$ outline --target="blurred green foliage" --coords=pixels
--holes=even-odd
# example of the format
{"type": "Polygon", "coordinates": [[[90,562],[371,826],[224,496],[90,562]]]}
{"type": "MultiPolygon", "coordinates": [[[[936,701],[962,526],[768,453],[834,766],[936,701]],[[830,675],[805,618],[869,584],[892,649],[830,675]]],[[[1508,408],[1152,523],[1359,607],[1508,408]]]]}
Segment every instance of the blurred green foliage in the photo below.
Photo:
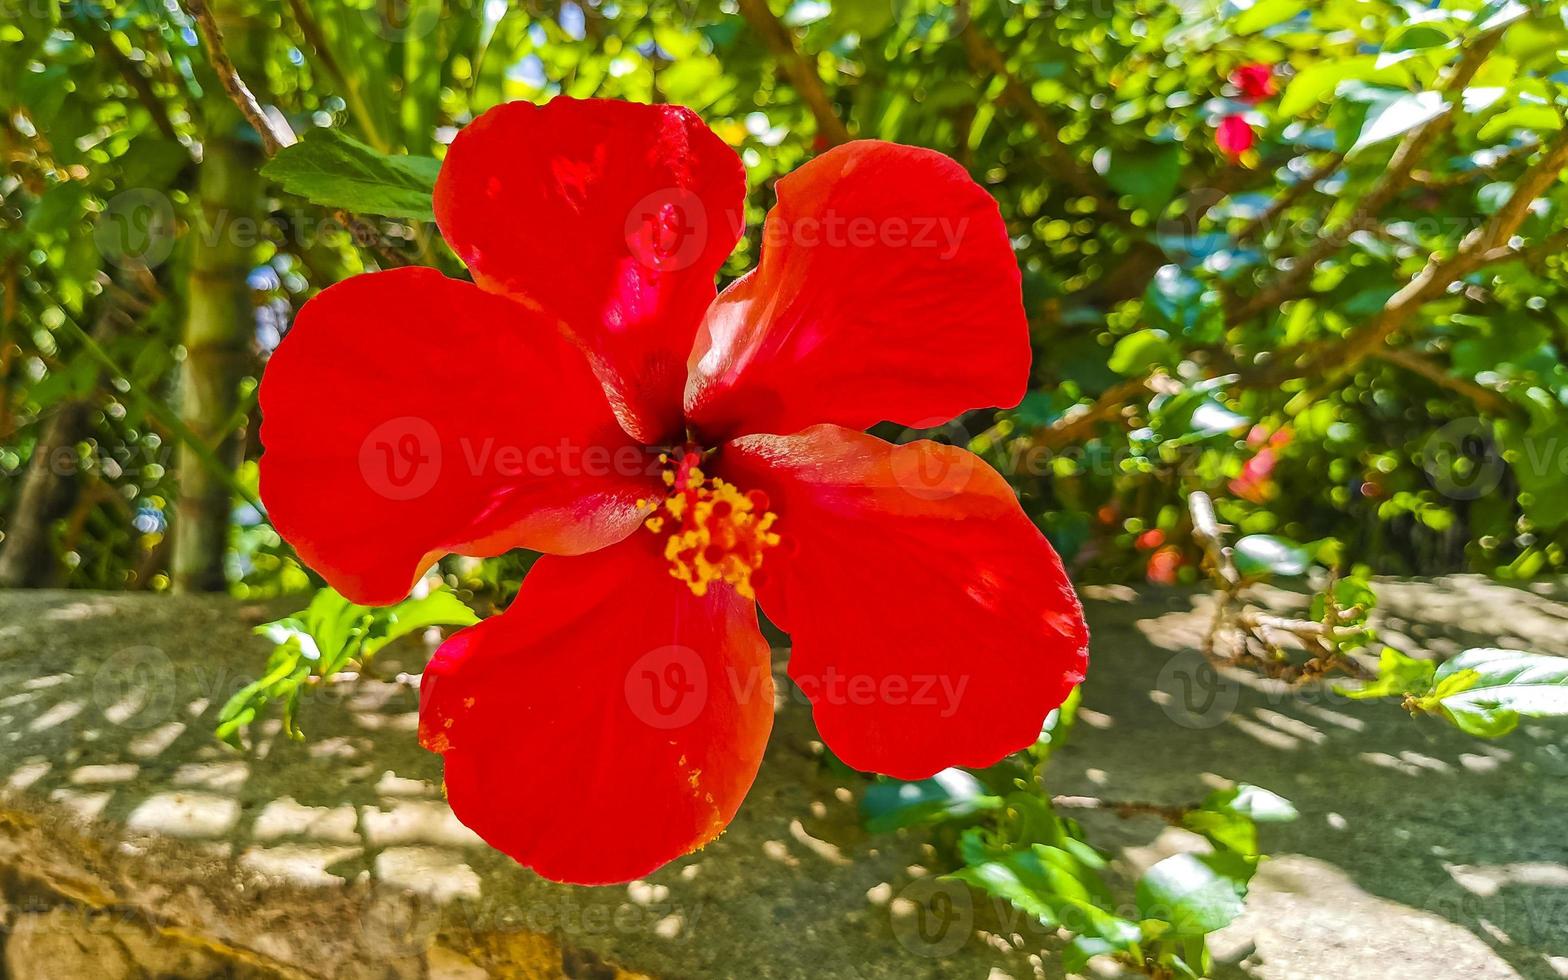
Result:
{"type": "MultiPolygon", "coordinates": [[[[1199,555],[1182,500],[1193,489],[1212,493],[1221,519],[1246,534],[1338,543],[1345,558],[1391,574],[1474,569],[1527,579],[1568,562],[1568,465],[1562,239],[1565,192],[1552,165],[1561,144],[1565,30],[1561,5],[1453,0],[1429,7],[1376,2],[978,2],[800,0],[787,7],[700,1],[615,4],[246,0],[242,13],[260,27],[264,49],[248,80],[306,141],[266,169],[274,190],[253,236],[256,344],[235,427],[254,433],[254,381],[295,308],[314,290],[396,254],[461,273],[430,224],[423,190],[453,132],[500,100],[590,95],[687,103],[743,155],[751,179],[750,232],[724,271],[734,276],[754,264],[772,180],[822,149],[836,132],[931,146],[955,156],[997,197],[1014,235],[1036,342],[1035,390],[1016,409],[971,415],[929,435],[972,445],[1008,475],[1081,581],[1196,581],[1199,555]],[[301,153],[357,153],[365,190],[348,230],[321,186],[299,197],[301,153]],[[1245,119],[1256,143],[1233,159],[1215,146],[1216,125],[1231,115],[1245,119]],[[1238,88],[1237,68],[1266,66],[1264,93],[1238,88]],[[1409,301],[1435,264],[1441,281],[1409,301]],[[368,225],[376,247],[354,245],[368,225]]],[[[65,404],[87,402],[91,419],[69,444],[75,493],[50,525],[56,581],[79,586],[165,588],[175,434],[146,409],[175,397],[182,265],[194,247],[191,192],[204,132],[201,93],[214,84],[191,19],[173,2],[20,2],[0,29],[5,174],[0,187],[0,470],[0,512],[15,522],[22,477],[39,459],[47,420],[65,404]],[[64,327],[78,321],[125,370],[111,377],[64,327]]],[[[230,564],[235,589],[249,596],[296,590],[308,582],[258,512],[239,506],[230,564]]],[[[506,587],[516,581],[449,565],[447,571],[506,587]]]]}

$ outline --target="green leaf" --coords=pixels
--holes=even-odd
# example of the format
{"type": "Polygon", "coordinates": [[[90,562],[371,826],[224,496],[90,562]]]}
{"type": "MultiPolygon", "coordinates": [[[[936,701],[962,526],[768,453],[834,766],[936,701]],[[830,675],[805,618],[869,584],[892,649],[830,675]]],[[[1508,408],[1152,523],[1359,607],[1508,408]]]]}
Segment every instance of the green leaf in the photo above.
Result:
{"type": "Polygon", "coordinates": [[[1204,344],[1219,342],[1225,329],[1223,308],[1218,293],[1178,266],[1171,264],[1162,267],[1152,279],[1143,296],[1143,317],[1148,325],[1204,344]]]}
{"type": "Polygon", "coordinates": [[[1511,107],[1488,119],[1477,134],[1480,140],[1491,141],[1507,136],[1514,130],[1525,130],[1534,133],[1548,133],[1558,131],[1562,126],[1562,117],[1555,107],[1536,103],[1526,103],[1511,107]]]}
{"type": "Polygon", "coordinates": [[[1297,818],[1298,813],[1290,802],[1269,791],[1250,784],[1239,784],[1233,788],[1212,792],[1199,807],[1183,815],[1182,824],[1185,828],[1208,837],[1216,847],[1226,848],[1250,859],[1259,855],[1256,824],[1262,822],[1287,822],[1297,818]]]}
{"type": "Polygon", "coordinates": [[[1105,910],[1113,903],[1112,896],[1097,873],[1065,849],[1039,844],[1026,849],[996,855],[955,872],[953,876],[988,893],[1004,899],[1049,927],[1064,926],[1078,933],[1108,940],[1121,949],[1137,940],[1139,934],[1136,925],[1105,910]]]}
{"type": "MultiPolygon", "coordinates": [[[[307,608],[298,615],[302,632],[313,640],[318,661],[322,663],[337,663],[350,657],[365,618],[370,612],[369,608],[352,603],[332,589],[323,589],[318,591],[307,608]]],[[[266,627],[257,627],[258,633],[266,627]]]]}
{"type": "Polygon", "coordinates": [[[1540,530],[1551,531],[1568,523],[1568,470],[1558,463],[1557,439],[1562,417],[1553,403],[1539,420],[1533,420],[1528,427],[1512,419],[1499,419],[1494,422],[1494,432],[1521,490],[1519,499],[1526,515],[1540,530]]]}
{"type": "Polygon", "coordinates": [[[315,129],[300,142],[284,148],[262,168],[262,175],[278,182],[285,190],[322,206],[402,218],[433,220],[432,195],[440,162],[430,157],[385,155],[335,129],[315,129]]]}
{"type": "Polygon", "coordinates": [[[1278,108],[1279,117],[1292,118],[1304,115],[1318,103],[1330,97],[1342,81],[1363,79],[1376,70],[1375,59],[1368,55],[1349,58],[1324,60],[1304,67],[1293,77],[1283,92],[1278,108]]]}
{"type": "Polygon", "coordinates": [[[1238,15],[1232,23],[1232,31],[1241,35],[1256,33],[1294,18],[1306,9],[1306,4],[1301,0],[1258,0],[1238,15]]]}
{"type": "Polygon", "coordinates": [[[1264,534],[1255,534],[1242,537],[1234,544],[1233,559],[1237,570],[1247,577],[1283,576],[1288,577],[1304,574],[1310,564],[1310,555],[1307,550],[1294,542],[1279,536],[1264,534]]]}
{"type": "Polygon", "coordinates": [[[1453,40],[1453,25],[1445,21],[1427,21],[1403,25],[1391,32],[1381,48],[1385,56],[1393,55],[1409,55],[1418,51],[1446,45],[1453,40]]]}
{"type": "Polygon", "coordinates": [[[1141,375],[1154,366],[1173,364],[1179,354],[1164,330],[1143,329],[1121,338],[1114,348],[1108,363],[1112,370],[1125,376],[1141,375]]]}
{"type": "Polygon", "coordinates": [[[1453,38],[1452,27],[1445,22],[1425,22],[1405,25],[1393,32],[1383,46],[1383,51],[1394,52],[1423,49],[1446,44],[1453,38]]]}
{"type": "Polygon", "coordinates": [[[1449,106],[1440,92],[1434,90],[1388,96],[1373,103],[1351,148],[1351,153],[1399,136],[1441,115],[1449,106]]]}
{"type": "Polygon", "coordinates": [[[1180,182],[1182,167],[1181,145],[1174,143],[1145,145],[1112,151],[1105,168],[1105,179],[1117,193],[1132,197],[1138,205],[1158,215],[1172,199],[1180,182]]]}
{"type": "Polygon", "coordinates": [[[1408,657],[1390,647],[1384,647],[1379,660],[1378,674],[1376,679],[1358,689],[1336,689],[1350,698],[1361,700],[1410,695],[1424,695],[1432,689],[1436,666],[1433,661],[1408,657]]]}
{"type": "Polygon", "coordinates": [[[1073,937],[1061,952],[1061,967],[1064,972],[1077,975],[1084,973],[1092,956],[1113,955],[1121,949],[1118,945],[1102,938],[1078,935],[1073,937]]]}
{"type": "Polygon", "coordinates": [[[1247,882],[1254,866],[1237,855],[1221,852],[1208,855],[1181,853],[1165,859],[1148,869],[1137,884],[1136,899],[1140,917],[1168,921],[1177,935],[1190,936],[1212,933],[1233,921],[1242,911],[1247,882]]]}
{"type": "Polygon", "coordinates": [[[1266,789],[1250,784],[1242,783],[1231,789],[1217,791],[1205,800],[1204,806],[1213,809],[1221,809],[1243,815],[1257,822],[1266,823],[1290,822],[1299,818],[1299,813],[1290,801],[1266,789]]]}
{"type": "Polygon", "coordinates": [[[295,689],[309,672],[309,664],[305,663],[297,637],[291,636],[275,648],[269,656],[266,673],[261,678],[246,685],[234,694],[219,711],[216,735],[219,739],[237,745],[240,731],[254,719],[258,711],[279,693],[295,689]]]}
{"type": "Polygon", "coordinates": [[[366,661],[389,642],[433,625],[468,626],[478,621],[478,617],[454,595],[442,588],[388,607],[372,608],[353,603],[327,587],[316,592],[307,608],[294,615],[255,627],[254,632],[275,643],[265,676],[239,690],[220,711],[218,738],[235,743],[240,733],[270,702],[281,701],[284,730],[293,739],[303,738],[297,719],[303,687],[311,676],[326,677],[340,672],[353,660],[366,661]]]}
{"type": "Polygon", "coordinates": [[[1482,9],[1475,19],[1478,23],[1478,30],[1484,32],[1493,30],[1529,14],[1529,8],[1516,0],[1495,0],[1482,9]]]}
{"type": "Polygon", "coordinates": [[[949,768],[928,779],[910,782],[894,780],[875,783],[867,789],[860,808],[866,828],[875,834],[905,827],[937,823],[999,808],[1002,804],[1001,798],[988,794],[982,784],[971,774],[961,769],[949,768]]]}
{"type": "Polygon", "coordinates": [[[896,6],[891,3],[869,2],[834,2],[831,7],[830,20],[835,29],[846,34],[854,34],[863,39],[873,38],[881,34],[894,23],[896,6]]]}
{"type": "Polygon", "coordinates": [[[1513,730],[1521,717],[1568,717],[1568,659],[1507,649],[1479,648],[1468,650],[1445,662],[1436,672],[1436,686],[1422,706],[1434,705],[1460,729],[1475,736],[1495,737],[1513,730]]]}
{"type": "Polygon", "coordinates": [[[422,597],[407,599],[400,603],[374,613],[364,639],[360,644],[359,655],[367,659],[389,643],[401,637],[435,626],[468,626],[479,622],[479,617],[454,594],[441,588],[422,597]]]}

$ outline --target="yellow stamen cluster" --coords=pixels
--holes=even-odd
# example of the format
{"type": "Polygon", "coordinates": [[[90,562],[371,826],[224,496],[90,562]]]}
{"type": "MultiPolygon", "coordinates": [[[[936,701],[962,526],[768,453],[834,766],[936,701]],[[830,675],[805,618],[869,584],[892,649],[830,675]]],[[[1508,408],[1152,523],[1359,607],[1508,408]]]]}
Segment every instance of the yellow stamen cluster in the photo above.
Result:
{"type": "Polygon", "coordinates": [[[687,584],[695,595],[705,595],[711,582],[720,581],[731,585],[742,597],[755,598],[751,577],[762,564],[766,550],[779,544],[779,534],[771,529],[778,517],[768,509],[767,497],[759,492],[744,493],[723,479],[707,477],[699,467],[696,453],[687,453],[674,465],[667,456],[660,456],[667,469],[662,478],[671,491],[662,501],[639,502],[641,506],[654,508],[655,513],[643,522],[655,534],[668,532],[663,554],[671,563],[671,575],[687,584]]]}

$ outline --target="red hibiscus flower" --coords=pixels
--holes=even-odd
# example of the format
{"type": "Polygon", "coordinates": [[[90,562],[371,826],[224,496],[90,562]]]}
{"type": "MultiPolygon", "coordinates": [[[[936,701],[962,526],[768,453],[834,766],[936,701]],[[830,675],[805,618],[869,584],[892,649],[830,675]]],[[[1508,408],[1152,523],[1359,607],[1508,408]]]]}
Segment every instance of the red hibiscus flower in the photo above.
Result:
{"type": "Polygon", "coordinates": [[[1216,143],[1221,152],[1233,162],[1238,160],[1256,143],[1256,136],[1250,124],[1240,115],[1231,115],[1221,118],[1216,135],[1216,143]]]}
{"type": "Polygon", "coordinates": [[[880,421],[930,427],[974,407],[1016,404],[1026,389],[1030,356],[1017,267],[996,205],[954,161],[929,150],[864,140],[830,150],[778,182],[757,268],[715,297],[715,274],[741,235],[744,173],[738,157],[685,108],[558,98],[543,106],[515,102],[486,112],[453,141],[435,187],[436,220],[475,282],[414,268],[360,275],[327,289],[303,307],[263,379],[261,490],[276,527],[332,585],[361,603],[394,602],[443,553],[490,557],[516,547],[543,551],[508,611],[450,637],[427,667],[421,688],[420,741],[444,756],[446,793],[457,816],[495,847],[551,879],[595,884],[635,878],[714,839],[734,816],[758,769],[775,710],[770,658],[753,599],[793,638],[788,671],[809,699],[824,741],[854,768],[917,779],[954,765],[985,766],[1028,744],[1086,669],[1084,620],[1059,559],[998,474],[965,450],[924,441],[897,446],[860,431],[880,421]]]}
{"type": "Polygon", "coordinates": [[[1240,474],[1229,482],[1229,489],[1236,495],[1253,503],[1264,504],[1274,495],[1274,487],[1271,476],[1277,462],[1276,452],[1270,448],[1264,448],[1246,462],[1240,474]]]}
{"type": "Polygon", "coordinates": [[[1147,580],[1151,583],[1161,585],[1173,585],[1177,583],[1180,570],[1185,562],[1180,548],[1173,545],[1166,545],[1153,553],[1148,560],[1146,571],[1147,580]]]}
{"type": "Polygon", "coordinates": [[[1229,489],[1238,496],[1257,504],[1267,503],[1277,492],[1277,488],[1271,476],[1279,460],[1278,454],[1291,442],[1293,431],[1288,425],[1270,434],[1264,425],[1255,425],[1249,432],[1246,442],[1250,447],[1261,447],[1244,465],[1240,474],[1229,482],[1229,489]]]}
{"type": "Polygon", "coordinates": [[[1255,103],[1271,97],[1277,93],[1273,66],[1265,63],[1249,63],[1236,68],[1230,76],[1230,82],[1239,90],[1242,100],[1255,103]]]}

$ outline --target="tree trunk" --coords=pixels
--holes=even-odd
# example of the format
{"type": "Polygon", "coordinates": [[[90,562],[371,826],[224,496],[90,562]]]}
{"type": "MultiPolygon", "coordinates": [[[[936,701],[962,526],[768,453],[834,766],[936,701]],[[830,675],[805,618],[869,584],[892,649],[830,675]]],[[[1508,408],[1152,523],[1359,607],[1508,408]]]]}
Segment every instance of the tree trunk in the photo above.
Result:
{"type": "Polygon", "coordinates": [[[45,423],[25,473],[14,511],[6,525],[4,541],[0,546],[0,588],[41,588],[56,584],[59,565],[53,541],[53,523],[69,512],[78,494],[80,479],[77,446],[87,435],[92,409],[91,401],[73,399],[63,402],[45,423]]]}
{"type": "MultiPolygon", "coordinates": [[[[203,105],[206,135],[197,180],[197,213],[191,246],[186,315],[182,339],[186,354],[181,377],[179,417],[223,462],[237,464],[240,442],[233,427],[241,383],[252,355],[255,313],[247,280],[259,234],[261,209],[260,148],[242,138],[246,123],[214,82],[203,105]]],[[[176,461],[179,490],[173,527],[172,580],[177,592],[219,591],[227,587],[224,566],[233,503],[228,483],[207,467],[197,453],[182,443],[176,461]]],[[[261,37],[254,24],[243,16],[224,17],[239,5],[219,2],[211,4],[223,28],[229,52],[242,70],[260,61],[251,55],[261,37]]]]}

